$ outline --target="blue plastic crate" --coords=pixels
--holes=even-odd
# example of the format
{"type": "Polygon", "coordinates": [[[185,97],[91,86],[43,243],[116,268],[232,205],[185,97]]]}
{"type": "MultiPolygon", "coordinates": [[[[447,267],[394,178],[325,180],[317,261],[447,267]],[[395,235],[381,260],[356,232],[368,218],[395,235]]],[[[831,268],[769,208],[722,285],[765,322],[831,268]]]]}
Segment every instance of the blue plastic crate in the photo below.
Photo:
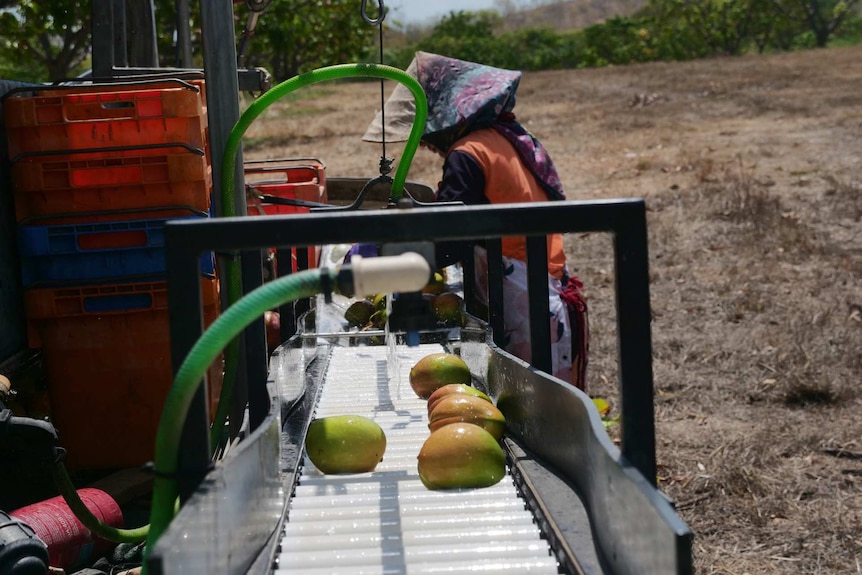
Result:
{"type": "MultiPolygon", "coordinates": [[[[35,285],[74,282],[130,279],[142,276],[163,276],[166,271],[164,231],[164,223],[173,219],[198,219],[204,215],[179,218],[131,220],[54,225],[20,225],[18,229],[19,251],[21,255],[22,277],[24,288],[35,285]]],[[[201,274],[212,277],[215,273],[215,257],[211,252],[201,256],[201,274]]]]}

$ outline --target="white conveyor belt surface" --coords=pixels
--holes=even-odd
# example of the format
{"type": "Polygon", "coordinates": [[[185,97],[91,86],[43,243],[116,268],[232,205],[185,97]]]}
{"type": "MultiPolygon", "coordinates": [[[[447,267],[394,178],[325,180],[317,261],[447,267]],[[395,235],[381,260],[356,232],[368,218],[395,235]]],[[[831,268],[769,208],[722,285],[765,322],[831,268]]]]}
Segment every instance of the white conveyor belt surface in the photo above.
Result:
{"type": "Polygon", "coordinates": [[[416,456],[429,435],[426,400],[417,397],[409,385],[409,369],[423,356],[444,350],[439,344],[424,344],[416,347],[388,346],[333,347],[314,417],[337,415],[360,415],[376,420],[388,437],[384,458],[371,473],[326,476],[317,470],[304,452],[297,486],[290,500],[274,571],[275,575],[375,575],[456,573],[521,574],[558,574],[558,564],[508,472],[500,482],[488,488],[457,490],[429,490],[419,481],[416,456]]]}

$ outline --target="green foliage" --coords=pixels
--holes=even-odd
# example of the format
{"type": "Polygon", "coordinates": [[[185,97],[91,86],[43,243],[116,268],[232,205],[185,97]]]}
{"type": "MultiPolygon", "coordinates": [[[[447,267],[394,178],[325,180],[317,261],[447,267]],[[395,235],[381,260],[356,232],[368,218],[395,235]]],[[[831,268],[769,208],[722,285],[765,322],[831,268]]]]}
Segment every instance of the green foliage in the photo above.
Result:
{"type": "MultiPolygon", "coordinates": [[[[266,67],[277,81],[282,81],[303,72],[324,66],[360,61],[373,49],[377,29],[367,24],[360,16],[358,3],[353,0],[274,0],[267,10],[261,17],[249,47],[248,64],[266,67]]],[[[369,11],[377,5],[369,3],[369,11]]]]}
{"type": "MultiPolygon", "coordinates": [[[[373,46],[376,30],[361,18],[358,5],[354,0],[273,0],[261,14],[247,49],[246,65],[266,67],[278,82],[301,72],[328,65],[362,60],[373,46]]],[[[67,0],[40,0],[33,2],[20,2],[9,8],[10,4],[0,2],[0,75],[13,79],[34,81],[55,80],[77,75],[85,70],[91,42],[89,2],[80,3],[67,0]]],[[[161,66],[179,66],[174,43],[176,26],[176,0],[156,0],[156,25],[161,66]]],[[[202,66],[200,27],[200,0],[190,0],[193,65],[202,66]]],[[[245,4],[236,4],[236,40],[241,38],[250,13],[245,4]]],[[[375,3],[369,3],[369,11],[375,8],[375,3]]]]}
{"type": "Polygon", "coordinates": [[[576,43],[572,34],[559,34],[549,29],[539,28],[524,28],[500,34],[496,32],[501,23],[500,15],[492,11],[470,12],[452,12],[442,19],[429,35],[415,44],[387,53],[385,61],[402,69],[408,66],[416,51],[426,51],[466,60],[481,62],[499,67],[523,70],[536,70],[575,67],[576,62],[576,43]]]}
{"type": "Polygon", "coordinates": [[[460,11],[451,13],[440,21],[430,36],[420,41],[410,52],[410,60],[413,52],[418,50],[442,54],[455,58],[481,62],[492,63],[497,61],[497,48],[499,44],[495,38],[494,30],[499,25],[500,17],[493,11],[470,12],[460,11]]]}
{"type": "Polygon", "coordinates": [[[90,48],[89,3],[80,3],[63,0],[41,0],[37,2],[19,2],[11,8],[0,9],[0,27],[3,31],[0,41],[0,71],[7,78],[25,81],[39,81],[64,79],[82,73],[90,48]]]}
{"type": "Polygon", "coordinates": [[[602,66],[610,64],[624,64],[654,60],[665,57],[652,29],[652,23],[649,19],[641,18],[624,18],[619,17],[610,19],[604,23],[588,27],[582,31],[582,43],[581,66],[602,66]]]}
{"type": "Polygon", "coordinates": [[[833,37],[833,45],[854,45],[862,42],[862,14],[856,13],[848,16],[839,30],[833,37]]]}
{"type": "Polygon", "coordinates": [[[498,56],[501,60],[498,65],[505,68],[524,70],[540,70],[573,68],[577,66],[580,59],[576,34],[569,33],[559,34],[549,29],[531,28],[524,28],[501,35],[499,45],[498,56]]]}
{"type": "Polygon", "coordinates": [[[830,14],[834,29],[830,34],[847,44],[862,37],[858,13],[850,11],[858,0],[663,0],[650,0],[645,9],[630,17],[616,17],[581,30],[560,33],[549,29],[528,27],[501,33],[501,17],[494,12],[453,12],[446,16],[421,41],[386,52],[386,62],[404,69],[418,49],[511,69],[532,70],[612,65],[659,60],[685,60],[713,56],[816,47],[822,39],[817,30],[805,16],[813,14],[814,22],[825,21],[830,14]]]}
{"type": "MultiPolygon", "coordinates": [[[[861,0],[650,0],[644,9],[632,16],[612,18],[581,30],[558,32],[548,28],[526,27],[504,32],[503,19],[496,11],[453,11],[411,43],[417,35],[401,35],[397,43],[387,45],[384,62],[405,69],[418,49],[511,69],[536,70],[624,64],[654,60],[685,60],[710,56],[814,48],[832,43],[845,45],[862,41],[862,19],[858,10],[861,0]]],[[[377,60],[376,41],[377,29],[362,20],[356,0],[273,0],[261,14],[246,49],[245,65],[265,67],[278,82],[305,71],[338,63],[377,60]]],[[[42,0],[26,2],[0,1],[0,77],[28,81],[54,80],[74,76],[86,69],[90,47],[89,3],[78,3],[67,0],[42,0]]],[[[176,29],[176,0],[154,0],[161,66],[179,66],[173,43],[176,29]]],[[[202,66],[200,27],[201,0],[189,0],[194,66],[202,66]]],[[[241,43],[250,12],[243,2],[234,5],[237,46],[241,43]]],[[[510,6],[511,2],[499,1],[497,7],[510,6]]]]}
{"type": "Polygon", "coordinates": [[[774,0],[775,7],[788,20],[799,22],[804,25],[806,38],[803,39],[802,45],[808,46],[813,39],[813,45],[820,47],[825,46],[832,35],[839,30],[842,23],[850,14],[850,8],[856,4],[859,0],[774,0]]]}
{"type": "MultiPolygon", "coordinates": [[[[245,48],[243,65],[262,67],[268,69],[277,83],[303,72],[329,65],[360,61],[367,57],[374,44],[376,30],[361,18],[359,6],[354,0],[272,0],[259,15],[245,48]]],[[[175,0],[157,0],[157,25],[159,32],[159,50],[162,66],[177,65],[173,40],[176,27],[174,8],[175,0]]],[[[195,65],[202,66],[199,13],[201,0],[190,0],[192,40],[195,65]]],[[[234,6],[237,51],[243,50],[243,37],[252,12],[243,2],[234,6]]],[[[374,18],[375,3],[369,3],[369,11],[374,18]]]]}
{"type": "MultiPolygon", "coordinates": [[[[156,23],[157,45],[160,65],[167,67],[180,67],[181,63],[175,47],[175,32],[177,28],[176,0],[154,0],[156,23]]],[[[189,11],[191,18],[190,26],[193,67],[203,67],[203,62],[200,31],[200,0],[189,0],[189,11]]],[[[238,15],[242,10],[243,6],[238,4],[234,9],[238,15]]]]}
{"type": "Polygon", "coordinates": [[[735,55],[751,51],[784,50],[826,45],[830,38],[839,31],[847,19],[852,16],[851,6],[858,4],[858,0],[650,0],[646,12],[655,21],[655,32],[664,44],[675,45],[674,52],[681,52],[688,57],[700,57],[708,55],[735,55]],[[676,40],[681,33],[685,37],[683,41],[676,40]]]}

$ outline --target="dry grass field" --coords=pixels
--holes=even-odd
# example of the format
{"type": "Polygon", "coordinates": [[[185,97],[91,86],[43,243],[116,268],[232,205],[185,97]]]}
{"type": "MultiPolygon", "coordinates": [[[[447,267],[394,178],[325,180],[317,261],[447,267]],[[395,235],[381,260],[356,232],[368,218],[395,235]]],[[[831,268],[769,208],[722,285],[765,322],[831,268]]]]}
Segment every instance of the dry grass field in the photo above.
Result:
{"type": "MultiPolygon", "coordinates": [[[[862,46],[776,55],[524,74],[515,113],[546,145],[558,165],[569,199],[644,197],[649,210],[652,323],[659,482],[694,531],[697,573],[739,575],[809,574],[840,575],[862,574],[862,161],[862,46]]],[[[379,83],[317,84],[272,106],[252,127],[245,140],[245,158],[321,157],[331,176],[375,177],[381,148],[359,140],[380,103],[379,83]]],[[[566,239],[571,264],[586,286],[591,316],[590,393],[614,402],[616,376],[612,261],[608,236],[584,233],[566,239]]],[[[439,175],[440,159],[419,150],[408,179],[435,186],[439,175]]],[[[388,145],[386,154],[398,157],[400,146],[388,145]]]]}

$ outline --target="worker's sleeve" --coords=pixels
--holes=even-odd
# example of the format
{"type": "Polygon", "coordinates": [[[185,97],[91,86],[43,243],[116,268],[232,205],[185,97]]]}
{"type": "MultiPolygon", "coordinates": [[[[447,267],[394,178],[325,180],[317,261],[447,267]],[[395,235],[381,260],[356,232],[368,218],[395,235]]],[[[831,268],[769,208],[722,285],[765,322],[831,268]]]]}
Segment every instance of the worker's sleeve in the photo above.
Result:
{"type": "Polygon", "coordinates": [[[482,168],[473,156],[466,152],[456,150],[450,153],[445,160],[443,168],[443,176],[436,195],[436,201],[457,202],[462,202],[467,205],[486,204],[490,202],[484,192],[485,188],[485,177],[482,168]]]}
{"type": "Polygon", "coordinates": [[[352,245],[345,255],[343,261],[344,264],[349,264],[355,255],[359,255],[363,257],[378,257],[378,248],[377,244],[366,243],[366,244],[360,243],[352,245]]]}
{"type": "MultiPolygon", "coordinates": [[[[442,202],[462,202],[467,205],[486,204],[490,203],[484,192],[485,186],[485,178],[483,170],[479,164],[469,153],[460,151],[453,151],[446,158],[443,168],[443,178],[439,185],[435,201],[442,202]]],[[[442,268],[453,264],[462,260],[473,242],[454,241],[452,242],[437,242],[435,256],[437,268],[442,268]]]]}

